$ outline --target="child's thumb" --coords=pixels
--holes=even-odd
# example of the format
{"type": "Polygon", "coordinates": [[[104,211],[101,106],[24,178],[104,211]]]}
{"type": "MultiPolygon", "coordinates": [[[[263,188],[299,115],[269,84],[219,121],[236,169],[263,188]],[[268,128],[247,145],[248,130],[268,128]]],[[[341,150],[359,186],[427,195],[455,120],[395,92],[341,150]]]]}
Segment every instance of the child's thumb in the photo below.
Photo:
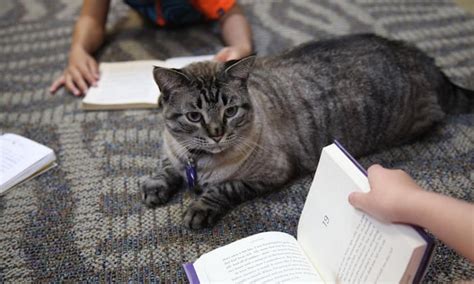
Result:
{"type": "Polygon", "coordinates": [[[366,193],[358,192],[353,192],[349,195],[348,199],[350,204],[354,207],[358,209],[364,210],[366,207],[366,193]]]}

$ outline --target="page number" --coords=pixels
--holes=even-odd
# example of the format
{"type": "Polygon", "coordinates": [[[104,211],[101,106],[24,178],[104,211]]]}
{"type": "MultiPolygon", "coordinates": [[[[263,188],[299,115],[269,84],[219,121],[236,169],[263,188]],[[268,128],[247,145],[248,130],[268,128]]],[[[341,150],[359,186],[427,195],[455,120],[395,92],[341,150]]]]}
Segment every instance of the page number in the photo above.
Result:
{"type": "Polygon", "coordinates": [[[326,215],[324,215],[322,223],[325,227],[327,227],[329,223],[329,217],[326,215]]]}

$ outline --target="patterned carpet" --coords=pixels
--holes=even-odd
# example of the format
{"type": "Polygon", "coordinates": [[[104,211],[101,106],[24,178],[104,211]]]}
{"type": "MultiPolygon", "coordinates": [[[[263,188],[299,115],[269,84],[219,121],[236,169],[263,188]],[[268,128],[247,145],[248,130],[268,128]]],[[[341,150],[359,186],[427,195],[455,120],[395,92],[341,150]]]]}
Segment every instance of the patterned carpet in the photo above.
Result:
{"type": "MultiPolygon", "coordinates": [[[[66,65],[71,32],[81,1],[17,0],[0,0],[0,131],[19,133],[52,147],[57,154],[59,166],[43,175],[19,186],[0,199],[0,282],[164,282],[169,283],[186,281],[181,263],[192,261],[205,252],[254,233],[273,230],[296,233],[296,225],[309,187],[310,177],[299,180],[278,192],[244,204],[224,217],[212,230],[190,231],[182,226],[182,216],[189,199],[180,193],[168,205],[152,210],[144,208],[140,202],[138,192],[140,179],[154,172],[157,150],[161,147],[159,122],[152,110],[101,112],[85,112],[80,109],[80,100],[64,92],[52,97],[47,90],[50,83],[66,65]]],[[[415,44],[432,56],[452,80],[466,87],[474,88],[474,18],[447,0],[342,0],[294,1],[247,0],[241,1],[252,24],[256,49],[260,55],[271,54],[308,40],[333,37],[338,35],[372,31],[391,38],[403,39],[415,44]]],[[[375,162],[404,169],[411,173],[421,185],[431,190],[473,202],[474,114],[450,116],[417,142],[361,158],[362,165],[367,166],[375,162]]],[[[114,1],[108,25],[109,33],[105,47],[98,54],[100,60],[109,61],[158,58],[215,53],[221,45],[214,26],[206,25],[171,31],[157,30],[140,20],[120,1],[114,1]]],[[[466,260],[439,242],[424,282],[442,283],[474,278],[474,267],[466,260]]]]}

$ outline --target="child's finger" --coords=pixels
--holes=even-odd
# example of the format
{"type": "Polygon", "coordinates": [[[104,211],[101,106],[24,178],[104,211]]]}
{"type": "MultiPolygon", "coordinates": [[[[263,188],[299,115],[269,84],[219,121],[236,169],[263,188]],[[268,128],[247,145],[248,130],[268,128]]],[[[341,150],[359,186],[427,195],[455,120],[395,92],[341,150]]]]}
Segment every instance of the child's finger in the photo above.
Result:
{"type": "Polygon", "coordinates": [[[229,55],[229,47],[228,49],[227,47],[222,49],[215,55],[214,60],[216,61],[223,62],[227,61],[227,59],[229,55]]]}
{"type": "Polygon", "coordinates": [[[370,176],[370,173],[378,171],[385,169],[384,167],[378,164],[375,164],[371,165],[368,169],[368,173],[370,176]]]}
{"type": "Polygon", "coordinates": [[[348,199],[350,204],[354,207],[361,210],[366,211],[367,208],[366,193],[357,192],[353,192],[349,195],[348,199]]]}
{"type": "Polygon", "coordinates": [[[214,58],[215,61],[221,62],[225,62],[226,60],[226,56],[222,54],[217,54],[214,58]]]}
{"type": "Polygon", "coordinates": [[[69,73],[65,75],[65,84],[69,91],[70,90],[75,96],[79,96],[81,94],[79,90],[75,85],[73,81],[72,77],[69,73]]]}
{"type": "Polygon", "coordinates": [[[213,60],[214,61],[220,61],[219,58],[220,60],[219,56],[220,58],[220,54],[218,53],[214,55],[213,60]]]}
{"type": "Polygon", "coordinates": [[[78,66],[79,71],[85,79],[89,85],[93,85],[94,86],[96,85],[96,81],[95,77],[92,72],[91,72],[87,66],[87,65],[83,64],[85,65],[78,66]]]}
{"type": "Polygon", "coordinates": [[[62,75],[57,78],[51,85],[49,90],[51,94],[54,94],[58,89],[60,87],[65,84],[65,77],[63,73],[62,75]]]}
{"type": "Polygon", "coordinates": [[[80,90],[82,94],[85,94],[87,91],[88,87],[86,81],[85,81],[83,76],[79,70],[74,68],[71,68],[70,70],[72,77],[73,80],[75,84],[80,90]]]}
{"type": "Polygon", "coordinates": [[[91,59],[87,61],[87,65],[91,73],[92,73],[96,80],[98,80],[100,76],[99,69],[98,65],[96,61],[92,59],[91,59]]]}

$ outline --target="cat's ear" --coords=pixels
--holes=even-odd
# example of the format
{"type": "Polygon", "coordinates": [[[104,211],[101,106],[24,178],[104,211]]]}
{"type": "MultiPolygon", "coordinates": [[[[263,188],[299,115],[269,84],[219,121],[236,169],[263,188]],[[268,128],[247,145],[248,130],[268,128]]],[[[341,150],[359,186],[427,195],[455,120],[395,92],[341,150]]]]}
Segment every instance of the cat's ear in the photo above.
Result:
{"type": "Polygon", "coordinates": [[[158,86],[161,92],[164,92],[187,83],[190,81],[186,74],[184,74],[181,70],[177,69],[172,69],[155,66],[153,72],[154,79],[158,86]]]}
{"type": "Polygon", "coordinates": [[[251,71],[256,58],[256,55],[251,55],[238,60],[233,60],[226,62],[224,68],[224,72],[227,76],[235,78],[242,80],[246,80],[248,78],[250,71],[251,71]]]}

